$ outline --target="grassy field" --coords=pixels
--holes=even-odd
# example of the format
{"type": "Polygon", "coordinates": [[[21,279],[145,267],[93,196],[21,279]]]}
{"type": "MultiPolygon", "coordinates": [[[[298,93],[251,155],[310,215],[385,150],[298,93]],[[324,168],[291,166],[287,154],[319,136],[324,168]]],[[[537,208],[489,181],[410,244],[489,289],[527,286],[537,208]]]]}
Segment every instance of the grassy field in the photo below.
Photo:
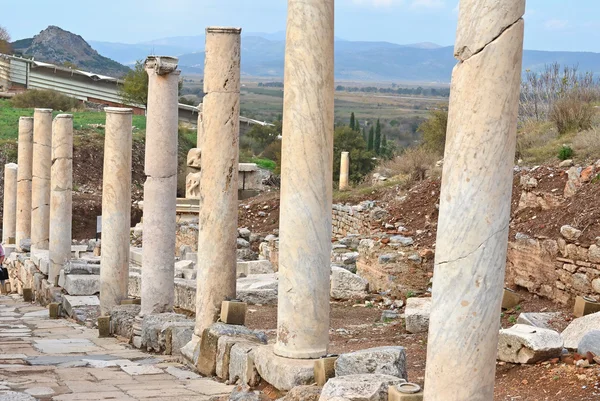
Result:
{"type": "MultiPolygon", "coordinates": [[[[17,139],[18,135],[18,125],[19,117],[24,116],[33,116],[33,109],[25,109],[13,108],[8,100],[0,100],[0,139],[17,139]]],[[[79,130],[85,129],[97,124],[105,124],[105,112],[83,111],[77,111],[69,114],[73,114],[73,119],[74,129],[79,130]]],[[[144,131],[146,127],[146,120],[145,116],[133,115],[133,125],[138,129],[144,131]]],[[[60,113],[54,112],[53,117],[60,113]]]]}

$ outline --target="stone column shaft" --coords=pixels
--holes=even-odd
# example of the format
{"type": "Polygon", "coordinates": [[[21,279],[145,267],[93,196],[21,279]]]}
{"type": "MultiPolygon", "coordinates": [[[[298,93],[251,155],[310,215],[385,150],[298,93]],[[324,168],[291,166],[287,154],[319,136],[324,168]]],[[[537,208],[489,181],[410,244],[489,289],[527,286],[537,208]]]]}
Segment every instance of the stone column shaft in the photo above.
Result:
{"type": "Polygon", "coordinates": [[[35,109],[34,116],[33,137],[34,135],[33,150],[32,179],[31,245],[31,247],[37,249],[48,249],[49,245],[49,230],[50,196],[51,156],[52,126],[52,109],[35,109]]]}
{"type": "Polygon", "coordinates": [[[5,245],[15,240],[16,222],[17,198],[17,181],[18,169],[17,164],[9,163],[4,166],[4,183],[3,216],[2,237],[2,241],[5,245]]]}
{"type": "Polygon", "coordinates": [[[459,61],[453,72],[439,216],[433,287],[433,302],[429,330],[424,399],[428,401],[491,401],[494,397],[495,370],[508,238],[522,60],[525,1],[461,0],[455,54],[459,61]]]}
{"type": "Polygon", "coordinates": [[[114,307],[120,305],[121,301],[128,297],[129,264],[131,212],[132,151],[132,109],[105,107],[106,118],[103,177],[102,220],[103,229],[102,242],[100,304],[102,315],[108,315],[114,307]]]}
{"type": "Polygon", "coordinates": [[[71,257],[72,225],[72,191],[73,151],[73,116],[69,114],[58,114],[53,122],[51,180],[50,217],[50,233],[49,250],[50,262],[48,280],[53,285],[60,272],[71,257]]]}
{"type": "Polygon", "coordinates": [[[21,241],[31,238],[32,185],[33,139],[33,117],[20,117],[19,121],[18,152],[18,164],[19,166],[17,178],[17,202],[16,225],[16,237],[15,242],[19,250],[21,241]]]}
{"type": "Polygon", "coordinates": [[[348,189],[349,183],[349,152],[342,152],[341,155],[340,171],[339,184],[339,190],[342,191],[348,189]]]}
{"type": "Polygon", "coordinates": [[[315,358],[327,354],[329,335],[330,298],[329,289],[331,243],[332,181],[334,109],[334,0],[288,0],[287,39],[286,37],[284,112],[282,140],[282,172],[281,176],[279,284],[277,342],[274,348],[276,355],[292,358],[315,358]]]}
{"type": "Polygon", "coordinates": [[[202,123],[199,127],[198,145],[202,147],[200,189],[200,202],[198,250],[198,267],[195,334],[200,337],[204,329],[218,320],[222,301],[236,298],[236,260],[238,209],[239,116],[240,110],[240,28],[206,28],[206,51],[204,85],[205,96],[203,102],[202,123]]]}
{"type": "Polygon", "coordinates": [[[145,171],[147,177],[144,188],[143,229],[143,260],[141,293],[142,297],[141,315],[168,312],[172,311],[174,299],[174,262],[175,252],[176,218],[178,136],[178,84],[180,72],[176,70],[178,58],[149,56],[145,64],[149,79],[146,138],[145,171]]]}

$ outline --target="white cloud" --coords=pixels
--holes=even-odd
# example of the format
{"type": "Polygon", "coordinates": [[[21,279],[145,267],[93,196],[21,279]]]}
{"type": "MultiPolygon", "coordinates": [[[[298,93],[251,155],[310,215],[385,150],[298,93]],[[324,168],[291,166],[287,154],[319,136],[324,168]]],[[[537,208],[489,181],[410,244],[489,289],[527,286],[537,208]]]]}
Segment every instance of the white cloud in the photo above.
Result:
{"type": "Polygon", "coordinates": [[[552,31],[562,30],[568,27],[569,23],[567,20],[566,20],[550,19],[552,20],[547,20],[545,23],[545,28],[548,30],[554,30],[552,31]]]}
{"type": "Polygon", "coordinates": [[[443,8],[445,5],[445,0],[412,0],[410,7],[414,9],[436,9],[443,8]]]}

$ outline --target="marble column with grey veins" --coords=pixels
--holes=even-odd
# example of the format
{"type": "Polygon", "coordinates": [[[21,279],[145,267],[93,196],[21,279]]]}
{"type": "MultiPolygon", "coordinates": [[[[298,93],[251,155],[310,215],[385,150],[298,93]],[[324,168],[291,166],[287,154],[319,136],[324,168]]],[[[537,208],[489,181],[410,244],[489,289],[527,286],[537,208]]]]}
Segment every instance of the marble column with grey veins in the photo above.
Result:
{"type": "Polygon", "coordinates": [[[280,217],[279,285],[277,340],[273,351],[279,356],[302,359],[317,358],[327,354],[329,338],[330,308],[329,286],[332,221],[332,188],[334,105],[334,0],[288,0],[288,11],[284,80],[285,88],[284,97],[280,217]]]}
{"type": "Polygon", "coordinates": [[[17,178],[17,200],[16,223],[16,235],[15,242],[19,250],[21,250],[20,246],[22,241],[31,237],[31,220],[32,198],[32,181],[33,135],[33,117],[20,117],[18,128],[18,164],[19,166],[17,178]]]}
{"type": "Polygon", "coordinates": [[[33,140],[32,177],[31,245],[32,249],[48,250],[49,245],[49,230],[50,196],[51,157],[52,126],[52,109],[34,109],[33,140]]]}
{"type": "Polygon", "coordinates": [[[204,329],[217,321],[223,301],[236,298],[236,260],[238,209],[239,116],[240,112],[240,62],[241,28],[231,28],[209,27],[206,31],[206,52],[204,77],[203,122],[202,120],[203,133],[199,132],[198,144],[202,147],[200,186],[200,203],[198,249],[198,264],[195,336],[201,336],[204,329]]]}
{"type": "Polygon", "coordinates": [[[174,267],[176,228],[177,165],[178,148],[178,85],[180,72],[177,68],[178,58],[163,56],[149,56],[144,65],[149,78],[145,154],[145,174],[143,220],[144,231],[143,240],[143,258],[141,292],[141,316],[153,313],[162,313],[172,311],[174,300],[174,267]]]}
{"type": "Polygon", "coordinates": [[[455,50],[458,63],[453,71],[436,246],[432,309],[430,319],[424,397],[425,401],[493,401],[501,305],[507,249],[509,225],[522,61],[525,0],[461,0],[455,50]]]}
{"type": "Polygon", "coordinates": [[[3,205],[2,243],[9,244],[15,242],[16,222],[17,198],[17,184],[18,166],[14,163],[9,163],[4,166],[4,185],[3,192],[4,194],[3,205]]]}
{"type": "Polygon", "coordinates": [[[340,169],[339,186],[339,190],[342,191],[348,189],[349,183],[349,152],[342,152],[341,155],[340,169]]]}
{"type": "Polygon", "coordinates": [[[50,263],[48,277],[48,282],[54,284],[60,272],[69,261],[71,256],[72,226],[72,198],[73,154],[73,116],[69,114],[58,114],[53,121],[52,136],[51,194],[50,203],[50,230],[49,251],[50,263]]]}
{"type": "Polygon", "coordinates": [[[106,114],[102,202],[102,223],[103,227],[101,268],[100,273],[100,307],[102,315],[109,315],[112,309],[128,297],[131,211],[132,153],[132,109],[109,107],[105,109],[106,114]]]}

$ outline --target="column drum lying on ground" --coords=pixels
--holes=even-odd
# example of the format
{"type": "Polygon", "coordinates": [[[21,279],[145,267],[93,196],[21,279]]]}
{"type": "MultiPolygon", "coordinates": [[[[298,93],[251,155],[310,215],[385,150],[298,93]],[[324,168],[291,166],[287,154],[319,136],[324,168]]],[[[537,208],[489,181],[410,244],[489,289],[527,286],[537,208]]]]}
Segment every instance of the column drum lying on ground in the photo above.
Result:
{"type": "Polygon", "coordinates": [[[32,187],[31,238],[31,245],[32,249],[42,249],[47,250],[49,245],[49,226],[50,192],[51,158],[52,124],[52,109],[34,109],[33,142],[32,187]]]}
{"type": "Polygon", "coordinates": [[[18,168],[17,164],[9,163],[4,166],[4,188],[3,211],[2,242],[5,244],[13,243],[15,241],[16,223],[17,197],[17,184],[18,168]]]}
{"type": "Polygon", "coordinates": [[[455,54],[459,61],[453,72],[441,194],[433,286],[433,301],[429,329],[424,398],[428,401],[493,401],[500,311],[503,290],[508,238],[522,60],[525,0],[461,0],[455,54]]]}
{"type": "Polygon", "coordinates": [[[120,305],[121,301],[127,298],[128,294],[131,211],[132,153],[132,109],[105,107],[106,117],[104,154],[102,206],[102,253],[100,275],[100,306],[102,315],[108,315],[114,307],[120,305]]]}
{"type": "Polygon", "coordinates": [[[50,221],[50,234],[49,249],[50,263],[48,277],[49,283],[54,284],[61,270],[70,259],[71,255],[72,227],[72,200],[73,140],[73,116],[69,114],[58,114],[53,122],[51,180],[50,221]]]}
{"type": "Polygon", "coordinates": [[[198,143],[202,148],[200,190],[199,234],[198,241],[198,265],[195,336],[200,337],[204,329],[217,321],[223,301],[236,298],[236,262],[238,202],[239,117],[240,109],[240,40],[241,28],[211,28],[206,30],[206,49],[203,108],[198,143]]]}
{"type": "Polygon", "coordinates": [[[285,64],[284,118],[283,123],[280,219],[279,287],[277,340],[274,351],[277,355],[290,358],[316,358],[326,355],[329,338],[330,297],[329,288],[332,221],[332,183],[334,107],[334,0],[288,0],[288,11],[285,64]]]}
{"type": "Polygon", "coordinates": [[[19,250],[21,250],[20,246],[22,241],[31,237],[31,220],[32,198],[32,181],[33,135],[33,117],[20,117],[18,131],[18,163],[19,167],[17,177],[17,198],[16,227],[15,242],[19,250]]]}

